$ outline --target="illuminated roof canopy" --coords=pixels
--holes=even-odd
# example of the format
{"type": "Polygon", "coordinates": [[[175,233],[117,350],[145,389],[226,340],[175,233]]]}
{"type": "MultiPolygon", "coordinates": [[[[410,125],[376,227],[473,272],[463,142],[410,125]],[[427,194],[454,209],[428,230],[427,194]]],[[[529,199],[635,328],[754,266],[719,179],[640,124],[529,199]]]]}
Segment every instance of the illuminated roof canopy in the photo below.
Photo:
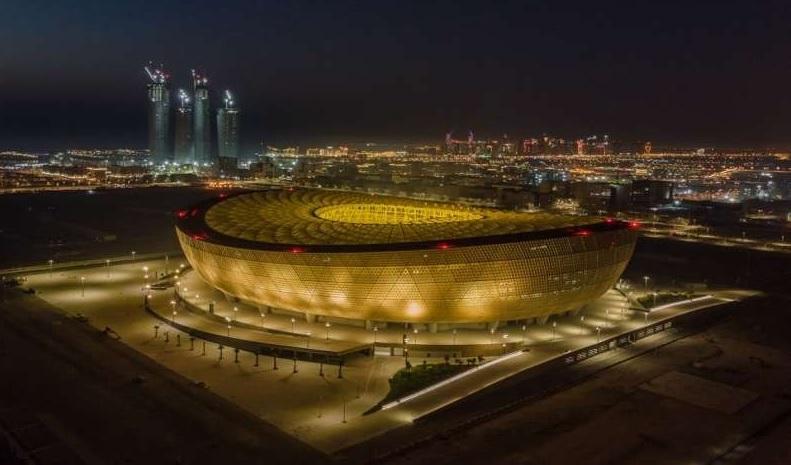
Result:
{"type": "Polygon", "coordinates": [[[212,230],[229,237],[258,243],[298,245],[361,245],[406,243],[496,236],[577,227],[599,222],[597,218],[558,215],[542,212],[509,212],[492,209],[463,206],[452,204],[356,193],[301,189],[297,190],[274,190],[243,194],[225,199],[210,206],[205,214],[205,224],[212,230]]]}

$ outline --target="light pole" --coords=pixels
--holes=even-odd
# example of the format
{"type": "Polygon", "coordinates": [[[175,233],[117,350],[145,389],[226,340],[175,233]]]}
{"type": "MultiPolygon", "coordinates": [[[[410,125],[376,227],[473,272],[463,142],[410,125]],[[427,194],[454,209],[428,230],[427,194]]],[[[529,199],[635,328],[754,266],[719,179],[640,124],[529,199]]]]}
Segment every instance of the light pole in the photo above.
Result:
{"type": "Polygon", "coordinates": [[[230,337],[231,323],[231,322],[230,318],[226,316],[225,318],[227,325],[227,336],[230,337]]]}
{"type": "Polygon", "coordinates": [[[495,330],[494,328],[491,328],[489,332],[490,332],[490,344],[493,344],[493,341],[495,330]]]}
{"type": "Polygon", "coordinates": [[[87,279],[83,276],[80,277],[81,285],[81,297],[84,297],[85,291],[85,279],[87,279]]]}
{"type": "Polygon", "coordinates": [[[265,314],[263,312],[259,312],[260,314],[261,319],[261,323],[262,329],[265,325],[264,324],[265,314]]]}
{"type": "Polygon", "coordinates": [[[600,342],[601,340],[600,336],[601,330],[601,328],[600,327],[596,327],[597,337],[597,342],[600,342]]]}
{"type": "Polygon", "coordinates": [[[110,264],[110,260],[108,259],[105,260],[106,268],[106,274],[108,279],[110,276],[110,268],[109,270],[110,264]]]}
{"type": "Polygon", "coordinates": [[[646,293],[648,290],[648,283],[650,279],[650,277],[649,276],[645,276],[643,278],[644,282],[644,286],[646,293]]]}
{"type": "Polygon", "coordinates": [[[417,340],[418,342],[417,336],[419,332],[417,328],[415,328],[413,329],[414,339],[415,339],[413,344],[416,345],[417,345],[417,340]]]}
{"type": "Polygon", "coordinates": [[[49,269],[49,275],[50,279],[52,278],[53,270],[54,260],[50,259],[49,261],[48,259],[49,269]]]}
{"type": "Polygon", "coordinates": [[[328,320],[326,323],[325,321],[325,339],[328,340],[329,340],[329,332],[330,330],[331,324],[328,320]]]}
{"type": "Polygon", "coordinates": [[[374,326],[373,329],[373,344],[376,345],[377,341],[378,326],[374,326]]]}
{"type": "Polygon", "coordinates": [[[507,342],[509,336],[507,333],[502,335],[503,343],[502,342],[503,353],[505,353],[507,342]]]}
{"type": "Polygon", "coordinates": [[[581,315],[580,318],[580,325],[581,323],[580,329],[580,333],[581,335],[584,334],[585,331],[584,326],[584,315],[581,315]]]}
{"type": "Polygon", "coordinates": [[[557,322],[555,321],[553,321],[552,326],[552,339],[554,342],[556,335],[556,330],[557,322]]]}
{"type": "Polygon", "coordinates": [[[172,313],[173,319],[172,317],[172,322],[175,322],[175,317],[177,313],[176,310],[176,302],[175,300],[171,300],[170,303],[172,307],[172,313]]]}
{"type": "Polygon", "coordinates": [[[234,306],[233,309],[234,313],[233,315],[233,319],[234,321],[238,321],[238,307],[234,306]]]}
{"type": "Polygon", "coordinates": [[[296,322],[295,318],[292,317],[290,320],[292,327],[292,333],[296,332],[295,331],[295,322],[296,322]]]}
{"type": "Polygon", "coordinates": [[[522,331],[522,344],[524,344],[526,340],[526,334],[527,326],[523,324],[521,327],[522,331]]]}
{"type": "Polygon", "coordinates": [[[456,342],[457,330],[455,327],[452,331],[452,345],[456,346],[456,342]]]}
{"type": "Polygon", "coordinates": [[[310,349],[310,339],[312,334],[309,330],[306,334],[307,335],[306,346],[307,349],[310,349]]]}
{"type": "Polygon", "coordinates": [[[132,261],[134,261],[136,253],[137,252],[133,250],[132,252],[131,250],[131,255],[132,261]]]}

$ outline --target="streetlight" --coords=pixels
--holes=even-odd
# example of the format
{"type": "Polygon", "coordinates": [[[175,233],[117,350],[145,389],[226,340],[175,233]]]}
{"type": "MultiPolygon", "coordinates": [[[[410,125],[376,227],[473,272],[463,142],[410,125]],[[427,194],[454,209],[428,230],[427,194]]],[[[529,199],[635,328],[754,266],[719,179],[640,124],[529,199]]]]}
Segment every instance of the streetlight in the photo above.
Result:
{"type": "Polygon", "coordinates": [[[378,328],[379,327],[375,326],[373,328],[373,344],[376,345],[377,339],[378,328]]]}
{"type": "Polygon", "coordinates": [[[452,331],[452,344],[455,345],[456,345],[456,342],[457,330],[455,327],[452,331]]]}
{"type": "Polygon", "coordinates": [[[526,334],[527,326],[523,324],[521,327],[522,331],[522,344],[524,344],[526,339],[526,334]]]}
{"type": "Polygon", "coordinates": [[[225,318],[227,325],[227,336],[230,337],[231,322],[230,318],[226,316],[225,318]]]}
{"type": "Polygon", "coordinates": [[[177,313],[176,310],[176,302],[175,300],[171,300],[170,303],[172,307],[172,316],[173,314],[172,322],[175,322],[175,317],[177,313]]]}
{"type": "Polygon", "coordinates": [[[417,336],[419,332],[420,331],[416,328],[413,329],[414,339],[414,345],[417,345],[417,340],[418,342],[417,336]]]}
{"type": "Polygon", "coordinates": [[[264,327],[264,323],[265,315],[263,312],[259,312],[261,319],[261,324],[262,328],[264,327]]]}
{"type": "Polygon", "coordinates": [[[597,342],[600,342],[601,340],[600,336],[601,330],[601,328],[600,327],[596,327],[597,335],[597,342]]]}
{"type": "Polygon", "coordinates": [[[108,259],[105,260],[106,268],[107,278],[111,277],[110,276],[110,270],[109,268],[110,264],[110,260],[108,259]]]}
{"type": "Polygon", "coordinates": [[[643,278],[644,282],[644,286],[647,293],[648,288],[648,284],[650,277],[648,276],[644,276],[643,278]]]}
{"type": "Polygon", "coordinates": [[[50,259],[49,261],[48,259],[49,269],[49,277],[52,278],[53,268],[54,260],[50,259]]]}
{"type": "Polygon", "coordinates": [[[134,261],[136,253],[137,252],[133,250],[134,251],[131,251],[132,262],[133,261],[134,261]]]}
{"type": "Polygon", "coordinates": [[[81,297],[84,297],[85,291],[85,276],[81,276],[80,278],[81,284],[81,297]]]}
{"type": "Polygon", "coordinates": [[[308,331],[306,334],[307,338],[306,347],[308,349],[310,349],[310,340],[312,333],[313,332],[308,331]]]}
{"type": "Polygon", "coordinates": [[[495,330],[496,329],[492,328],[490,330],[490,344],[494,343],[493,342],[493,341],[495,330]]]}
{"type": "Polygon", "coordinates": [[[234,321],[237,321],[238,319],[238,307],[234,306],[233,308],[234,314],[234,321]]]}
{"type": "Polygon", "coordinates": [[[290,320],[292,325],[292,333],[295,332],[295,322],[296,322],[295,318],[292,317],[290,320]]]}
{"type": "Polygon", "coordinates": [[[557,322],[555,321],[553,321],[552,326],[552,339],[554,342],[556,335],[556,330],[557,322]]]}
{"type": "Polygon", "coordinates": [[[328,340],[329,340],[329,328],[331,327],[331,323],[328,321],[326,322],[325,323],[325,331],[326,331],[325,335],[325,339],[328,340]]]}

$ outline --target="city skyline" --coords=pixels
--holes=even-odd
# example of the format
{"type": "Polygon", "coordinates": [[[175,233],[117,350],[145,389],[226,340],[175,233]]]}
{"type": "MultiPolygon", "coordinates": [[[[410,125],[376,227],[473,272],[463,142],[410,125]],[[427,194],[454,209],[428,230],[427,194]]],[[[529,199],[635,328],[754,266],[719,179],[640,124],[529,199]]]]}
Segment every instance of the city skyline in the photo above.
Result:
{"type": "Polygon", "coordinates": [[[243,151],[261,144],[350,140],[430,141],[449,131],[488,134],[612,134],[623,140],[645,139],[673,144],[767,147],[787,147],[790,143],[787,82],[790,76],[782,51],[791,41],[785,26],[789,7],[779,2],[664,3],[661,7],[620,2],[525,5],[510,1],[491,9],[477,2],[399,3],[354,8],[347,4],[244,2],[199,5],[177,29],[171,25],[184,17],[180,7],[164,3],[153,20],[124,2],[107,5],[81,0],[76,8],[12,1],[6,10],[15,22],[4,29],[8,46],[2,50],[3,85],[0,89],[0,138],[4,147],[37,150],[71,147],[146,147],[145,109],[139,98],[140,64],[152,59],[174,70],[206,69],[213,80],[233,89],[246,111],[241,127],[243,151]],[[46,77],[58,73],[57,87],[46,77]]]}

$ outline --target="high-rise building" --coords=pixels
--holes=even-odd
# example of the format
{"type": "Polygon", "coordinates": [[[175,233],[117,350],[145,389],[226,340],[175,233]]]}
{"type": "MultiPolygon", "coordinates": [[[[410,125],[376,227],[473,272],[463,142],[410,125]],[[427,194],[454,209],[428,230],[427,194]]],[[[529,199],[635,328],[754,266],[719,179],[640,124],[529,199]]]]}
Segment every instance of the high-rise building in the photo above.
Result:
{"type": "Polygon", "coordinates": [[[178,105],[175,115],[175,132],[174,159],[175,163],[182,164],[190,164],[194,162],[193,145],[193,116],[191,100],[188,93],[183,89],[179,89],[178,94],[178,105]]]}
{"type": "Polygon", "coordinates": [[[239,155],[239,111],[231,94],[230,91],[226,90],[223,98],[224,106],[218,109],[217,114],[218,152],[220,158],[229,158],[238,159],[239,155]]]}
{"type": "Polygon", "coordinates": [[[207,164],[213,162],[211,151],[211,120],[210,105],[208,85],[208,79],[193,70],[192,74],[193,80],[193,132],[194,162],[200,164],[207,164]]]}
{"type": "Polygon", "coordinates": [[[147,86],[148,104],[148,114],[149,148],[152,162],[159,164],[172,160],[172,154],[170,144],[170,91],[169,76],[163,70],[161,66],[157,68],[146,66],[145,70],[151,81],[147,86]]]}

